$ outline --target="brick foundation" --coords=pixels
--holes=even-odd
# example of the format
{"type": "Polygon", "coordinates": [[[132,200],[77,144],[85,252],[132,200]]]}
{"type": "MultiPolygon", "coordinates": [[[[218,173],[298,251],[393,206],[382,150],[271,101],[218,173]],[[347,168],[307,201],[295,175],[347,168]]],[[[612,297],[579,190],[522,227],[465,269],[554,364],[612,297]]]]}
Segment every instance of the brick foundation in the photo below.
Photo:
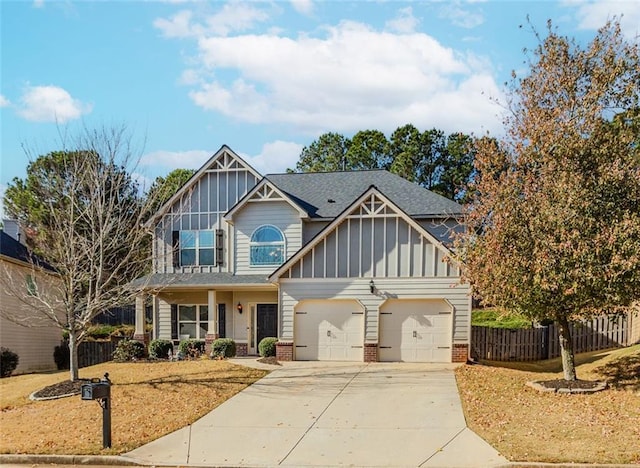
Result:
{"type": "Polygon", "coordinates": [[[364,343],[364,362],[378,362],[378,343],[364,343]]]}
{"type": "Polygon", "coordinates": [[[279,361],[293,361],[294,356],[293,355],[293,343],[289,342],[278,342],[276,345],[276,359],[279,361]]]}
{"type": "Polygon", "coordinates": [[[248,355],[248,344],[246,343],[236,343],[236,356],[242,357],[248,355]]]}
{"type": "Polygon", "coordinates": [[[215,334],[207,334],[205,337],[205,352],[206,354],[210,354],[211,350],[211,346],[212,344],[219,336],[215,334]]]}
{"type": "Polygon", "coordinates": [[[466,362],[469,357],[469,344],[453,344],[452,358],[452,362],[466,362]]]}

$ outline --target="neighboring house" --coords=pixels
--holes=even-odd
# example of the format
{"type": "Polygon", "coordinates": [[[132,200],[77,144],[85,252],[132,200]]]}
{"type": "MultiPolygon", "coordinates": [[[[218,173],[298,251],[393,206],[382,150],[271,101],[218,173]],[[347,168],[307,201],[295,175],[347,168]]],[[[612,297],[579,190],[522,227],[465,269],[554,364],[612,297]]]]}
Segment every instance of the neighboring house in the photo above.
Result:
{"type": "MultiPolygon", "coordinates": [[[[49,266],[41,262],[35,265],[33,259],[24,245],[4,231],[0,229],[0,312],[0,346],[8,348],[19,355],[19,365],[14,373],[24,373],[56,369],[56,365],[53,356],[55,346],[59,345],[62,337],[60,329],[44,319],[29,306],[30,298],[40,294],[47,295],[53,293],[51,286],[57,280],[53,271],[49,266]]],[[[11,227],[14,223],[3,221],[11,227]]],[[[18,233],[17,229],[9,232],[18,233]]]]}
{"type": "Polygon", "coordinates": [[[208,343],[221,336],[235,339],[239,354],[257,354],[258,344],[263,337],[278,337],[277,358],[282,360],[397,361],[434,362],[466,361],[469,352],[471,299],[469,285],[460,282],[460,268],[447,260],[451,230],[459,228],[460,205],[383,170],[327,173],[295,173],[261,176],[225,145],[160,209],[149,223],[155,232],[153,274],[136,281],[142,294],[137,300],[137,339],[147,339],[142,328],[144,303],[153,303],[154,338],[177,340],[188,338],[205,339],[208,343]]]}

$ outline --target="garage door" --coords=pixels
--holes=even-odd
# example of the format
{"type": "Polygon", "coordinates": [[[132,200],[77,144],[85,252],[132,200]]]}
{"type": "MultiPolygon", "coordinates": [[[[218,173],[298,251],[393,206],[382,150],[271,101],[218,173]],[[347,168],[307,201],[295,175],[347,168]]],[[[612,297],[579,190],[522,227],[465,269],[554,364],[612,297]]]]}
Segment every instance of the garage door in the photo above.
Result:
{"type": "Polygon", "coordinates": [[[364,323],[364,311],[362,307],[357,301],[347,300],[306,300],[300,302],[295,309],[294,335],[296,360],[324,360],[347,361],[363,361],[364,323]]]}
{"type": "Polygon", "coordinates": [[[388,300],[380,309],[380,322],[379,361],[425,362],[451,362],[452,331],[451,333],[452,309],[444,300],[388,300]]]}

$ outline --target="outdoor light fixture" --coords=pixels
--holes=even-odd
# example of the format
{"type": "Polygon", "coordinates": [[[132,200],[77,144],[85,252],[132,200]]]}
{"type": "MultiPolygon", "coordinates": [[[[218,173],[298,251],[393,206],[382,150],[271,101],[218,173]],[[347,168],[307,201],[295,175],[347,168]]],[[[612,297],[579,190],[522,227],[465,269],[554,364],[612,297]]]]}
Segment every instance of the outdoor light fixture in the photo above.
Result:
{"type": "Polygon", "coordinates": [[[369,283],[370,290],[371,294],[374,294],[376,288],[373,279],[371,279],[369,283]]]}
{"type": "Polygon", "coordinates": [[[239,302],[237,305],[237,309],[240,314],[242,314],[243,311],[243,307],[241,303],[239,302]]]}

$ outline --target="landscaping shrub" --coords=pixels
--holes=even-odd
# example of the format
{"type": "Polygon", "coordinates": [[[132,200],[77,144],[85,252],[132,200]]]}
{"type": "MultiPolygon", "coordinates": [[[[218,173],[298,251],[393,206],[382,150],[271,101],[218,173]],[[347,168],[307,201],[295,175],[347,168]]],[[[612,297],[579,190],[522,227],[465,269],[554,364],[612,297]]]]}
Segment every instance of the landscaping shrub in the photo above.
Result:
{"type": "Polygon", "coordinates": [[[113,325],[109,325],[97,324],[98,325],[93,325],[88,328],[87,332],[88,338],[99,339],[105,339],[110,337],[117,329],[117,327],[113,325]]]}
{"type": "Polygon", "coordinates": [[[278,338],[272,337],[265,337],[259,342],[258,348],[260,356],[265,357],[269,357],[276,356],[276,343],[278,342],[278,338]]]}
{"type": "Polygon", "coordinates": [[[132,361],[144,357],[144,344],[138,341],[124,339],[118,343],[116,349],[113,354],[113,360],[117,362],[123,362],[132,361]]]}
{"type": "Polygon", "coordinates": [[[173,343],[169,340],[159,339],[155,339],[150,342],[149,347],[149,357],[152,359],[168,359],[168,353],[173,350],[173,343]]]}
{"type": "Polygon", "coordinates": [[[70,353],[68,343],[68,341],[64,340],[60,344],[60,345],[55,347],[53,356],[58,370],[64,370],[70,368],[70,353]]]}
{"type": "Polygon", "coordinates": [[[196,358],[203,354],[204,354],[206,345],[204,340],[190,339],[186,340],[182,340],[179,344],[179,350],[185,358],[196,358]]]}
{"type": "Polygon", "coordinates": [[[19,358],[17,354],[9,349],[2,347],[0,350],[0,378],[9,377],[12,373],[17,367],[19,362],[19,358]]]}
{"type": "Polygon", "coordinates": [[[223,358],[234,357],[236,354],[236,346],[235,341],[229,338],[220,338],[213,341],[211,348],[210,358],[223,358]]]}

